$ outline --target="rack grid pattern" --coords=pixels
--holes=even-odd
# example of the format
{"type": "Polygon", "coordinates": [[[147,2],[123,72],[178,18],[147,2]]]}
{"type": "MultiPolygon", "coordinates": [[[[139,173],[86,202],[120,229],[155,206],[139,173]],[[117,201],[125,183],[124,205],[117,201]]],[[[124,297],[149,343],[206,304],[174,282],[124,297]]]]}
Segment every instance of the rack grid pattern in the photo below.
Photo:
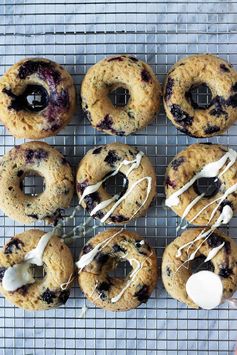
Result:
{"type": "MultiPolygon", "coordinates": [[[[0,0],[0,74],[4,73],[9,67],[21,58],[35,56],[44,56],[64,65],[73,76],[79,93],[81,80],[89,67],[105,56],[116,53],[130,53],[150,63],[162,83],[167,70],[179,59],[190,54],[208,52],[219,55],[228,60],[237,68],[237,1],[211,0],[167,1],[151,0],[147,2],[142,0],[82,1],[44,0],[0,0]]],[[[158,287],[147,304],[135,310],[115,314],[98,309],[85,300],[76,283],[66,306],[55,310],[35,313],[25,312],[10,305],[4,298],[0,298],[0,346],[1,354],[33,355],[62,354],[206,354],[228,354],[233,352],[237,335],[236,310],[229,309],[227,303],[209,312],[202,310],[192,310],[172,299],[167,295],[159,281],[158,287]],[[80,310],[87,303],[88,309],[85,319],[80,318],[80,310]]],[[[160,265],[162,253],[165,247],[176,235],[177,217],[170,211],[163,208],[164,191],[163,187],[165,168],[174,155],[188,145],[197,141],[178,132],[166,118],[162,110],[150,126],[128,137],[113,137],[95,131],[78,108],[72,123],[56,136],[45,140],[66,155],[74,168],[90,147],[104,143],[119,141],[137,146],[150,157],[156,169],[158,182],[158,197],[145,216],[126,226],[146,237],[156,249],[160,265]]],[[[0,213],[0,234],[1,246],[11,236],[31,227],[15,223],[0,213]]],[[[0,156],[15,145],[24,142],[11,136],[4,126],[0,125],[0,156]]],[[[237,127],[233,126],[223,135],[209,140],[236,148],[237,127]]],[[[82,238],[71,246],[76,259],[86,238],[82,238]]],[[[236,238],[237,219],[233,218],[226,231],[236,238]]],[[[87,215],[80,211],[75,219],[67,229],[86,220],[87,215]]],[[[206,93],[198,93],[198,102],[207,100],[206,93]]],[[[28,180],[27,184],[34,184],[34,179],[28,180]]]]}

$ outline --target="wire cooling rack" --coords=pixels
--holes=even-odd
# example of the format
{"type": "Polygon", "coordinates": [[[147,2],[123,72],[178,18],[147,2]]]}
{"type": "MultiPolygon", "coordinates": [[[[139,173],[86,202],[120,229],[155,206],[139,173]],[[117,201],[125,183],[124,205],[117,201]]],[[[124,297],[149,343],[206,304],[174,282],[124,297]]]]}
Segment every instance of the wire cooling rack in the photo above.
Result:
{"type": "MultiPolygon", "coordinates": [[[[207,52],[217,54],[228,60],[237,67],[237,1],[193,1],[165,1],[151,0],[147,2],[142,0],[80,1],[81,2],[54,0],[49,1],[35,0],[0,0],[0,74],[4,73],[6,69],[20,59],[29,56],[44,56],[64,65],[73,76],[79,93],[81,81],[88,68],[106,55],[117,53],[131,53],[148,62],[153,68],[162,83],[170,66],[184,55],[207,52]]],[[[225,304],[212,311],[192,310],[172,299],[167,295],[159,281],[158,287],[147,304],[129,312],[113,313],[98,309],[88,302],[88,311],[84,319],[80,319],[80,308],[85,305],[85,300],[78,287],[74,286],[71,296],[65,307],[50,311],[37,313],[25,312],[10,305],[4,298],[0,298],[0,344],[1,354],[35,354],[173,354],[231,354],[234,348],[237,330],[236,310],[232,310],[225,304]]],[[[74,121],[56,136],[45,140],[66,155],[75,168],[89,148],[98,144],[119,141],[138,146],[142,150],[150,157],[156,169],[158,181],[158,197],[146,216],[132,223],[128,227],[146,237],[156,249],[160,266],[163,249],[176,235],[175,227],[177,220],[176,216],[162,207],[164,197],[163,180],[166,166],[173,156],[188,145],[197,141],[177,132],[162,111],[149,127],[126,138],[108,136],[93,129],[78,108],[74,121]]],[[[18,224],[0,214],[0,239],[2,245],[11,236],[31,227],[18,224]]],[[[0,155],[4,154],[13,146],[24,141],[14,139],[4,127],[0,125],[0,155]]],[[[236,148],[237,127],[233,126],[227,133],[210,140],[236,148]]],[[[81,240],[71,246],[76,258],[85,240],[81,240]]],[[[228,230],[233,237],[237,237],[236,232],[237,219],[233,219],[228,230]]],[[[87,216],[80,212],[71,225],[82,223],[87,216]]],[[[196,95],[198,102],[208,100],[205,91],[196,95]]],[[[28,179],[26,185],[34,185],[34,179],[28,179]]]]}

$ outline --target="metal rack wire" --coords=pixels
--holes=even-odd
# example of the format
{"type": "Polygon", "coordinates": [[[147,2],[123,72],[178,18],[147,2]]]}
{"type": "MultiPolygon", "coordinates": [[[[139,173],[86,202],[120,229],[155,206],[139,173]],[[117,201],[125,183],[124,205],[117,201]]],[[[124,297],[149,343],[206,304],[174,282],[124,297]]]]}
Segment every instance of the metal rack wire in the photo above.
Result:
{"type": "MultiPolygon", "coordinates": [[[[63,64],[73,76],[79,93],[81,79],[89,67],[106,55],[117,53],[133,53],[150,64],[162,82],[170,66],[183,56],[194,53],[211,52],[225,58],[237,67],[237,27],[236,23],[237,1],[193,0],[185,1],[133,0],[91,1],[53,0],[49,3],[45,0],[0,0],[0,74],[4,73],[7,68],[21,58],[28,56],[44,56],[63,64]]],[[[115,314],[97,309],[91,304],[87,303],[89,308],[85,318],[79,318],[81,307],[85,304],[85,300],[76,284],[66,306],[52,311],[33,313],[25,312],[10,305],[4,298],[0,298],[0,346],[1,354],[91,354],[200,354],[215,353],[224,354],[231,353],[235,346],[237,323],[235,310],[230,310],[226,304],[212,311],[188,309],[168,296],[160,283],[148,303],[133,311],[115,314]]],[[[56,136],[45,140],[66,155],[74,167],[90,147],[107,142],[120,141],[137,146],[150,157],[156,169],[158,181],[158,197],[146,216],[127,226],[149,239],[152,245],[156,248],[160,265],[163,249],[176,235],[175,229],[177,218],[172,212],[163,209],[162,202],[164,195],[163,184],[165,168],[173,156],[187,145],[197,141],[177,132],[162,111],[153,123],[144,130],[126,138],[107,136],[94,130],[78,109],[72,123],[56,136]]],[[[21,226],[0,213],[0,238],[2,246],[10,236],[33,226],[21,226]]],[[[24,141],[14,139],[4,127],[0,125],[0,155],[24,141]]],[[[234,126],[225,134],[210,141],[230,145],[236,149],[237,126],[234,126]]],[[[72,250],[77,258],[84,239],[72,245],[72,250]]],[[[232,236],[236,236],[237,219],[233,219],[228,230],[232,236]]],[[[80,212],[73,223],[81,223],[86,217],[80,212]]],[[[207,97],[203,94],[198,96],[198,100],[203,102],[207,97]]]]}

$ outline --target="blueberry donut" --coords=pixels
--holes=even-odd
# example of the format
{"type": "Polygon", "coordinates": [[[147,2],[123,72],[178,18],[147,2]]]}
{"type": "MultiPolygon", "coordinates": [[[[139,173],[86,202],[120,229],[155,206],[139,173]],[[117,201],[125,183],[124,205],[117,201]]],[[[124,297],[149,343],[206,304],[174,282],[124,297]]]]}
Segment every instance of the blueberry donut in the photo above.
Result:
{"type": "Polygon", "coordinates": [[[237,154],[233,149],[229,149],[217,144],[193,144],[176,155],[167,168],[166,172],[165,185],[166,199],[165,204],[173,210],[177,215],[193,224],[200,225],[217,225],[228,223],[237,207],[237,154]]]}
{"type": "Polygon", "coordinates": [[[130,134],[147,126],[153,120],[155,115],[159,110],[160,105],[161,89],[158,80],[149,65],[134,57],[127,55],[117,55],[105,58],[90,68],[83,80],[81,89],[82,107],[93,127],[108,134],[121,136],[130,134]],[[122,107],[115,106],[107,95],[119,88],[128,89],[130,97],[126,105],[122,107]]]}
{"type": "Polygon", "coordinates": [[[97,306],[112,311],[123,311],[135,308],[147,301],[156,285],[157,281],[157,260],[155,252],[148,244],[135,233],[122,229],[110,229],[97,235],[93,238],[89,240],[82,250],[79,261],[76,264],[79,270],[78,275],[78,282],[83,292],[88,299],[97,306]],[[119,263],[128,261],[132,268],[130,273],[126,276],[118,277],[113,277],[108,274],[117,268],[119,263]]]}
{"type": "Polygon", "coordinates": [[[2,122],[8,129],[12,135],[18,138],[23,138],[38,139],[54,135],[70,122],[75,109],[76,93],[72,78],[68,72],[60,65],[50,60],[43,58],[28,58],[22,60],[11,67],[0,80],[0,118],[2,122]]]}
{"type": "Polygon", "coordinates": [[[27,224],[32,223],[38,220],[43,220],[50,223],[54,223],[58,217],[62,208],[68,207],[72,198],[74,190],[74,181],[71,168],[69,164],[60,152],[43,142],[32,141],[21,145],[16,146],[3,156],[0,161],[0,184],[1,188],[0,209],[9,217],[19,222],[27,224]],[[36,196],[26,195],[22,190],[22,183],[25,176],[34,174],[44,177],[44,191],[36,196]]]}
{"type": "Polygon", "coordinates": [[[113,143],[90,149],[80,163],[77,172],[76,185],[79,202],[94,218],[98,218],[103,223],[114,223],[116,224],[125,223],[144,214],[148,208],[156,194],[156,178],[154,169],[148,157],[136,148],[120,143],[113,143]],[[113,196],[107,192],[106,187],[109,183],[109,179],[117,174],[123,177],[123,184],[121,192],[113,196]]]}
{"type": "Polygon", "coordinates": [[[237,73],[231,65],[224,60],[213,55],[205,54],[201,55],[195,55],[182,59],[173,66],[169,72],[165,81],[163,99],[164,97],[164,105],[167,116],[178,129],[186,134],[196,137],[210,137],[224,132],[228,127],[234,123],[237,118],[237,73]],[[194,88],[200,86],[205,86],[209,88],[212,96],[210,103],[205,106],[198,105],[194,100],[191,92],[194,88]]]}
{"type": "Polygon", "coordinates": [[[230,298],[237,288],[237,246],[233,239],[229,237],[217,230],[214,231],[207,239],[195,240],[202,231],[200,228],[184,231],[181,236],[177,238],[167,246],[164,252],[162,262],[162,280],[167,292],[174,298],[192,308],[199,308],[189,297],[186,291],[186,285],[187,281],[194,271],[195,272],[199,271],[202,269],[208,270],[220,276],[223,286],[223,294],[224,298],[230,298]],[[194,260],[187,262],[193,252],[196,254],[194,260]],[[211,254],[214,255],[211,259],[211,254]],[[201,245],[199,249],[197,248],[201,245]]]}
{"type": "Polygon", "coordinates": [[[26,310],[45,310],[65,304],[70,294],[70,284],[73,279],[74,269],[74,265],[72,255],[68,247],[64,244],[63,240],[54,235],[48,236],[42,231],[35,229],[31,229],[15,236],[9,240],[0,252],[0,292],[8,301],[17,306],[26,310]],[[32,251],[35,252],[37,247],[39,250],[40,241],[46,237],[48,241],[43,251],[43,255],[39,255],[35,259],[28,257],[32,251]],[[43,265],[43,275],[36,275],[35,262],[39,265],[43,265]]]}

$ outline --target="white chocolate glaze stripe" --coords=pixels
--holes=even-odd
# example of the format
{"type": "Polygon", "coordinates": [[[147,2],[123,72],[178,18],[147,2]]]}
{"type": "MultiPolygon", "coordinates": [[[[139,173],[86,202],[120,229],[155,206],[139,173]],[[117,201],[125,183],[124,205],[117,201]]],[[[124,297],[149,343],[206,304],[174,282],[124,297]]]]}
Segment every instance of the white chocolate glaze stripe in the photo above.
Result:
{"type": "Polygon", "coordinates": [[[108,245],[111,240],[121,233],[124,228],[122,228],[110,237],[106,239],[98,244],[89,252],[81,256],[77,263],[76,261],[76,266],[81,270],[86,266],[90,264],[94,259],[99,250],[103,249],[106,245],[108,245]]]}
{"type": "Polygon", "coordinates": [[[213,248],[208,254],[208,255],[204,261],[205,262],[207,262],[213,259],[224,246],[225,244],[225,242],[222,243],[222,244],[217,247],[213,248]]]}
{"type": "Polygon", "coordinates": [[[131,218],[138,212],[138,210],[142,208],[146,202],[149,196],[151,190],[151,186],[152,178],[148,176],[146,177],[144,177],[136,181],[130,188],[112,207],[105,215],[101,220],[102,223],[104,223],[109,217],[117,207],[132,191],[138,184],[145,180],[147,180],[148,184],[147,189],[147,194],[145,199],[142,204],[136,212],[131,218]]]}
{"type": "Polygon", "coordinates": [[[186,208],[184,211],[184,212],[181,217],[181,220],[179,225],[176,229],[176,231],[179,231],[180,227],[181,229],[182,223],[184,219],[188,214],[193,207],[200,201],[198,200],[201,200],[205,194],[206,193],[201,193],[203,194],[199,195],[192,201],[191,202],[186,208]]]}
{"type": "Polygon", "coordinates": [[[54,230],[52,231],[47,233],[42,236],[39,241],[35,249],[32,250],[26,254],[24,259],[32,264],[39,265],[37,266],[42,266],[43,264],[43,254],[46,247],[49,241],[53,235],[54,234],[54,230]]]}
{"type": "Polygon", "coordinates": [[[113,202],[117,200],[119,197],[119,195],[117,194],[115,195],[111,198],[104,201],[103,201],[97,205],[95,207],[90,213],[90,216],[92,216],[96,214],[96,213],[102,209],[107,207],[108,206],[113,202]]]}
{"type": "Polygon", "coordinates": [[[126,160],[123,160],[115,171],[105,177],[104,179],[93,185],[87,186],[84,191],[79,201],[80,204],[86,196],[97,191],[103,183],[111,177],[117,175],[121,167],[125,165],[126,166],[132,164],[133,164],[127,173],[127,177],[131,172],[131,171],[135,169],[139,166],[141,162],[141,158],[143,157],[144,153],[140,151],[137,155],[136,158],[136,159],[130,161],[125,159],[126,160]]]}
{"type": "Polygon", "coordinates": [[[229,149],[220,159],[214,162],[209,163],[204,166],[200,172],[199,172],[189,181],[181,188],[168,197],[165,201],[166,206],[170,207],[178,205],[180,201],[179,196],[193,185],[195,181],[196,181],[201,178],[212,178],[223,175],[234,163],[235,162],[237,157],[237,153],[233,150],[229,149]],[[226,167],[222,173],[218,176],[218,174],[220,170],[224,165],[229,158],[230,162],[226,167]]]}

